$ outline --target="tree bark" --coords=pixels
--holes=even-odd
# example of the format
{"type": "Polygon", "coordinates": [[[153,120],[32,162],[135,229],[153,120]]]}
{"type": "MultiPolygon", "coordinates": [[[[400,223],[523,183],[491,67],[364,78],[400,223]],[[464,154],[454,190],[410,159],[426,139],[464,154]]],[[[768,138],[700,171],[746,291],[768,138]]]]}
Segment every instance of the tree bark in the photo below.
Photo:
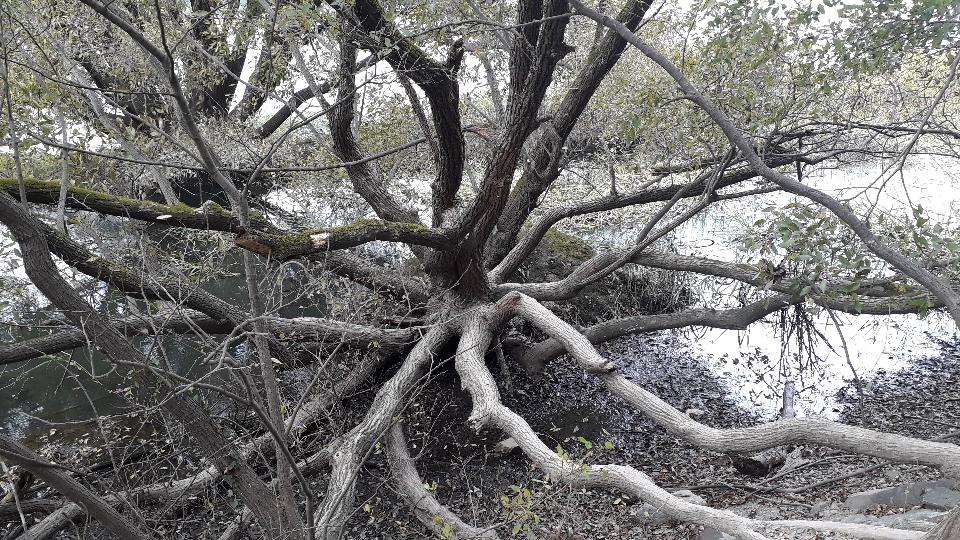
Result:
{"type": "MultiPolygon", "coordinates": [[[[268,531],[276,531],[280,525],[278,510],[271,492],[246,461],[240,457],[234,444],[215,428],[210,419],[196,402],[170,389],[165,382],[149,370],[143,369],[130,370],[120,368],[134,379],[134,390],[142,404],[161,396],[164,409],[183,425],[205,456],[219,468],[238,495],[257,517],[260,524],[268,531]]],[[[110,325],[63,280],[50,257],[50,252],[43,233],[26,211],[5,193],[0,193],[0,220],[7,226],[20,246],[27,274],[40,291],[69,317],[75,325],[86,330],[94,344],[110,358],[148,365],[149,361],[110,325]]]]}
{"type": "Polygon", "coordinates": [[[442,538],[495,540],[500,538],[493,529],[480,529],[466,523],[446,507],[439,503],[432,493],[426,489],[407,448],[407,441],[403,434],[401,425],[397,423],[389,428],[387,436],[387,449],[392,475],[400,493],[420,521],[435,534],[442,538]]]}
{"type": "Polygon", "coordinates": [[[0,457],[9,462],[21,466],[30,471],[49,486],[84,508],[89,514],[100,522],[112,535],[124,540],[148,540],[153,537],[137,525],[121,515],[112,506],[55,465],[48,462],[28,448],[7,436],[0,434],[0,457]]]}

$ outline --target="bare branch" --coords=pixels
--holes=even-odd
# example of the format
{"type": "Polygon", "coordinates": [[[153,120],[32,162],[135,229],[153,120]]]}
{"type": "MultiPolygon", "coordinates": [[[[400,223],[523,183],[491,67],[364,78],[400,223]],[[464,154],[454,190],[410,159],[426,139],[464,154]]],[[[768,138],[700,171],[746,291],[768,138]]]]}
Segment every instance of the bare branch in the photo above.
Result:
{"type": "Polygon", "coordinates": [[[767,166],[732,121],[710,100],[696,89],[676,66],[658,51],[651,47],[624,25],[589,8],[578,0],[569,0],[577,11],[614,30],[662,68],[677,84],[686,97],[698,105],[721,129],[730,141],[762,176],[788,192],[807,198],[827,208],[854,231],[872,252],[925,287],[942,302],[958,326],[960,326],[960,297],[945,280],[935,275],[916,262],[885,243],[848,207],[825,193],[794,179],[767,166]]]}
{"type": "MultiPolygon", "coordinates": [[[[792,305],[801,300],[792,300],[789,296],[780,294],[767,297],[743,307],[723,310],[703,309],[693,309],[668,314],[640,315],[602,322],[582,330],[583,335],[593,344],[598,344],[630,334],[654,332],[661,330],[697,326],[737,330],[744,330],[751,324],[780,309],[792,305]]],[[[563,344],[554,338],[550,338],[535,345],[525,353],[521,360],[525,369],[534,373],[541,372],[546,363],[564,354],[566,350],[563,344]]]]}

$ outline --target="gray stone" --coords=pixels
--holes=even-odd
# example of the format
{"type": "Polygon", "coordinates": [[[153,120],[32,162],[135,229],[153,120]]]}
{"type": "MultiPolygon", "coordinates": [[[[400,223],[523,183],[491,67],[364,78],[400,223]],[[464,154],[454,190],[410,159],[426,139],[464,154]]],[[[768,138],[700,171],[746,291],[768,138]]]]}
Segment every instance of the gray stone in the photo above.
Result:
{"type": "Polygon", "coordinates": [[[960,506],[960,492],[944,486],[934,486],[926,488],[922,495],[922,506],[933,509],[947,511],[955,507],[960,506]]]}
{"type": "Polygon", "coordinates": [[[954,490],[957,486],[957,481],[951,480],[939,480],[935,481],[921,482],[871,490],[850,495],[845,502],[846,507],[858,513],[878,505],[883,505],[899,507],[910,507],[922,505],[923,495],[926,490],[936,487],[942,487],[954,490]]]}
{"type": "Polygon", "coordinates": [[[850,523],[855,523],[904,529],[919,531],[927,531],[933,528],[938,520],[945,513],[936,511],[924,509],[915,509],[899,514],[892,514],[881,516],[864,515],[860,514],[844,517],[839,521],[850,523]]]}
{"type": "Polygon", "coordinates": [[[907,485],[876,489],[852,494],[846,500],[845,504],[848,508],[857,512],[861,512],[878,505],[901,506],[915,506],[921,504],[923,488],[918,488],[911,484],[907,485]]]}

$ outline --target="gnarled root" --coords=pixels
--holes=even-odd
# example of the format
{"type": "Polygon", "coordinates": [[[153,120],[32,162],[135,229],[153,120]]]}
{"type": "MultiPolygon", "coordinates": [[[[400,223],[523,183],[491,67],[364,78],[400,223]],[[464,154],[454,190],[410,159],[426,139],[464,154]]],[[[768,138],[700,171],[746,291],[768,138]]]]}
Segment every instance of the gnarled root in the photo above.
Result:
{"type": "Polygon", "coordinates": [[[387,449],[392,475],[402,496],[409,505],[418,519],[433,532],[444,538],[451,536],[458,539],[483,539],[494,540],[500,537],[491,529],[480,529],[466,523],[436,499],[432,493],[426,489],[407,448],[407,443],[400,425],[395,423],[389,430],[387,436],[387,449]]]}
{"type": "MultiPolygon", "coordinates": [[[[799,528],[838,532],[863,538],[893,540],[920,540],[924,533],[868,525],[813,521],[763,521],[746,518],[730,512],[697,505],[676,497],[658,486],[646,475],[632,467],[619,465],[585,465],[563,458],[544,444],[524,419],[501,403],[495,380],[482,359],[492,339],[489,320],[502,320],[504,310],[514,310],[565,345],[581,364],[588,362],[617,396],[634,396],[639,390],[652,397],[640,403],[654,403],[651,413],[667,408],[686,420],[681,421],[668,413],[650,414],[656,421],[665,418],[674,423],[675,433],[689,437],[710,429],[695,422],[610,369],[586,338],[529,297],[515,296],[469,319],[464,325],[456,359],[456,369],[474,402],[470,420],[478,428],[489,425],[495,426],[511,436],[530,459],[553,479],[576,485],[614,489],[638,498],[658,508],[674,519],[704,525],[747,540],[758,540],[767,538],[761,531],[773,528],[799,528]]],[[[811,434],[810,430],[829,428],[845,432],[846,427],[832,422],[816,421],[794,433],[795,427],[805,424],[801,419],[780,423],[773,429],[761,427],[744,430],[712,430],[704,441],[726,450],[752,451],[793,442],[812,440],[820,444],[821,436],[811,434]]],[[[929,452],[920,450],[929,442],[861,430],[870,433],[870,443],[830,440],[837,447],[863,449],[864,445],[884,441],[896,451],[916,452],[931,464],[950,465],[950,461],[940,462],[929,452]]],[[[945,445],[955,452],[957,447],[945,445]]]]}
{"type": "Polygon", "coordinates": [[[609,370],[609,362],[602,357],[586,337],[532,298],[517,293],[518,298],[511,299],[510,304],[515,312],[561,343],[573,359],[588,372],[595,373],[613,394],[629,403],[673,434],[701,448],[721,452],[755,452],[779,446],[811,444],[840,449],[899,462],[918,463],[941,468],[945,474],[960,478],[960,447],[952,444],[928,441],[851,426],[819,418],[804,418],[786,419],[746,428],[725,430],[712,428],[699,423],[650,392],[637,385],[616,371],[609,370]]]}
{"type": "Polygon", "coordinates": [[[629,466],[611,465],[583,465],[561,457],[540,440],[528,423],[519,415],[501,403],[495,380],[482,359],[493,337],[483,317],[475,316],[466,323],[458,347],[455,367],[474,402],[470,420],[476,428],[492,425],[504,431],[516,441],[522,450],[537,466],[554,479],[576,485],[617,489],[654,505],[669,515],[680,520],[703,524],[748,540],[765,540],[765,536],[753,530],[750,520],[731,513],[697,505],[676,497],[659,487],[643,473],[629,466]]]}
{"type": "Polygon", "coordinates": [[[406,402],[410,394],[433,360],[435,351],[450,337],[450,330],[445,326],[438,326],[429,330],[408,355],[396,374],[380,388],[363,421],[344,436],[334,451],[331,460],[332,469],[326,494],[316,513],[317,538],[334,540],[339,538],[353,505],[357,477],[361,467],[374,443],[385,434],[400,409],[406,402]]]}

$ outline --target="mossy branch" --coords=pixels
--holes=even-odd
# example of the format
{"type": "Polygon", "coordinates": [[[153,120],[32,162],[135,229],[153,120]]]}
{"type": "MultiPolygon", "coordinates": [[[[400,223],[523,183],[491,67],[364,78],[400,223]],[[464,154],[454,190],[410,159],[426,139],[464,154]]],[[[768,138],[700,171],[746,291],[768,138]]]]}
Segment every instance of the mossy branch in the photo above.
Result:
{"type": "MultiPolygon", "coordinates": [[[[321,252],[350,248],[376,240],[395,242],[445,249],[452,245],[449,233],[419,224],[369,219],[361,219],[344,226],[285,233],[279,231],[264,219],[251,216],[251,228],[247,229],[241,226],[237,217],[228,210],[214,203],[206,203],[200,209],[181,203],[171,205],[119,196],[86,188],[73,186],[69,189],[66,204],[68,208],[124,217],[171,226],[237,233],[236,244],[252,251],[284,260],[321,252]]],[[[60,183],[40,180],[26,180],[27,201],[39,204],[56,204],[59,196],[60,183]]],[[[0,189],[16,197],[19,188],[16,179],[0,178],[0,189]]]]}
{"type": "Polygon", "coordinates": [[[278,260],[285,260],[323,252],[350,248],[377,240],[418,245],[440,249],[449,249],[452,243],[447,232],[419,224],[369,219],[360,219],[344,226],[309,230],[295,233],[277,234],[240,230],[235,241],[237,245],[254,252],[270,256],[278,260]]]}
{"type": "MultiPolygon", "coordinates": [[[[182,203],[171,205],[119,196],[86,188],[74,186],[69,188],[65,205],[72,209],[130,218],[172,226],[228,232],[237,232],[240,228],[239,220],[231,211],[213,203],[207,203],[198,209],[182,203]]],[[[28,202],[40,204],[57,204],[60,187],[59,182],[30,179],[25,181],[28,202]]],[[[14,196],[18,194],[18,184],[16,179],[0,178],[0,189],[14,196]]],[[[269,230],[274,229],[267,221],[251,216],[251,223],[254,227],[269,230]]]]}

